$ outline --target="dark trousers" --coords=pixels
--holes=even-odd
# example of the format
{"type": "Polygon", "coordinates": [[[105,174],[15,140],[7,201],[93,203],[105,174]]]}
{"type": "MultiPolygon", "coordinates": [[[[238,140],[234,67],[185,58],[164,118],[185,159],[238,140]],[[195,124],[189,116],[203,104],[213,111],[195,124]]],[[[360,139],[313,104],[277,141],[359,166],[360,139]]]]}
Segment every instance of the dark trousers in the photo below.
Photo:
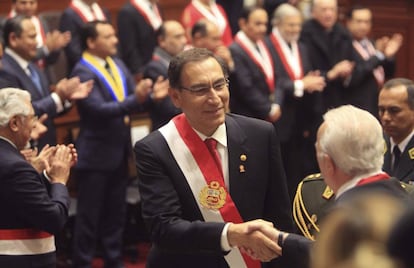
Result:
{"type": "Polygon", "coordinates": [[[95,248],[98,243],[102,246],[103,255],[105,267],[117,268],[122,266],[122,241],[126,210],[127,163],[126,158],[122,166],[113,171],[103,171],[77,170],[77,181],[78,185],[77,198],[77,208],[73,243],[73,267],[78,268],[91,267],[91,263],[94,256],[95,248]]]}

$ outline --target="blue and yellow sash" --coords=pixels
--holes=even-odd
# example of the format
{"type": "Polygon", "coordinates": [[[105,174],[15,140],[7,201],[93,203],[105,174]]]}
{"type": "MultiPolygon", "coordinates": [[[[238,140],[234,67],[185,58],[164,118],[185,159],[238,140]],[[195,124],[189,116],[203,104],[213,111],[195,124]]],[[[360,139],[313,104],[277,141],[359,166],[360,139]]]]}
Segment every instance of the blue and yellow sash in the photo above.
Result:
{"type": "Polygon", "coordinates": [[[81,63],[85,65],[95,73],[97,74],[100,79],[101,79],[108,89],[112,97],[115,101],[122,102],[127,95],[127,87],[126,80],[125,76],[120,68],[116,64],[110,56],[105,59],[108,63],[112,75],[102,66],[94,56],[87,52],[84,52],[82,56],[81,63]]]}

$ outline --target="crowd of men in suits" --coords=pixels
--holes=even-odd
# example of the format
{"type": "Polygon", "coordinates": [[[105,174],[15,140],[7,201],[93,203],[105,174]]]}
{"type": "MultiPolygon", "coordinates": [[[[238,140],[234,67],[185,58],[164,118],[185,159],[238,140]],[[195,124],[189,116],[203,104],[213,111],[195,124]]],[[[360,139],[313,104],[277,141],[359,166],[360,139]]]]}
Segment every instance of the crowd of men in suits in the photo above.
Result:
{"type": "MultiPolygon", "coordinates": [[[[280,184],[283,189],[287,187],[287,195],[278,193],[282,204],[288,204],[288,196],[293,197],[298,182],[306,175],[319,170],[314,146],[323,114],[330,109],[346,104],[351,104],[368,111],[381,121],[386,137],[386,150],[383,169],[401,180],[408,182],[413,181],[414,137],[414,83],[407,79],[393,79],[384,84],[394,74],[395,64],[394,59],[403,41],[400,34],[380,38],[374,42],[368,39],[371,30],[372,12],[366,7],[354,7],[348,14],[346,28],[337,21],[337,0],[314,0],[312,8],[312,18],[304,22],[300,11],[294,6],[286,3],[279,5],[270,18],[263,7],[251,6],[242,10],[238,18],[238,32],[232,33],[225,9],[214,1],[194,0],[184,9],[181,21],[163,20],[156,0],[131,0],[120,9],[116,33],[107,10],[94,0],[73,0],[61,15],[59,31],[48,32],[47,27],[36,14],[37,0],[14,0],[9,17],[3,27],[4,54],[0,71],[0,86],[20,88],[29,91],[35,115],[41,117],[49,131],[31,144],[42,149],[46,144],[56,145],[56,136],[53,119],[71,108],[75,100],[80,119],[80,130],[76,145],[79,157],[77,161],[78,191],[77,219],[74,234],[73,259],[75,267],[87,267],[93,259],[95,243],[101,243],[106,267],[122,267],[122,234],[126,208],[125,199],[128,174],[128,159],[132,153],[130,134],[130,114],[134,112],[148,112],[152,122],[152,130],[157,130],[185,109],[187,118],[195,112],[187,106],[182,91],[206,91],[204,87],[186,88],[184,84],[173,84],[167,78],[177,76],[168,72],[169,64],[174,57],[191,48],[205,48],[213,53],[194,61],[203,63],[212,57],[225,66],[223,70],[224,80],[210,81],[209,88],[229,87],[229,107],[226,98],[220,96],[226,111],[270,122],[276,130],[286,181],[280,184]],[[59,55],[64,52],[68,63],[68,76],[52,86],[43,72],[46,66],[54,63],[59,55]]],[[[240,210],[249,214],[249,219],[263,218],[290,232],[289,216],[283,224],[273,219],[285,213],[282,208],[278,215],[260,215],[255,212],[240,210]]],[[[146,143],[136,146],[136,155],[144,159],[153,157],[146,150],[146,143]]],[[[137,162],[142,178],[151,178],[151,173],[143,163],[137,162]]],[[[146,200],[151,199],[153,193],[143,191],[146,200]]],[[[147,211],[148,220],[159,216],[147,211]]],[[[236,117],[237,124],[249,125],[236,117]]],[[[159,204],[148,202],[151,210],[159,204]]],[[[143,179],[143,189],[151,183],[143,179]]],[[[240,165],[240,172],[244,173],[245,165],[240,165]]],[[[160,148],[150,148],[154,154],[160,148]]],[[[198,218],[189,212],[188,218],[198,218]]],[[[199,131],[197,123],[192,128],[199,131]]],[[[197,75],[203,74],[191,69],[197,75]]],[[[226,124],[234,119],[226,119],[226,124]]]]}

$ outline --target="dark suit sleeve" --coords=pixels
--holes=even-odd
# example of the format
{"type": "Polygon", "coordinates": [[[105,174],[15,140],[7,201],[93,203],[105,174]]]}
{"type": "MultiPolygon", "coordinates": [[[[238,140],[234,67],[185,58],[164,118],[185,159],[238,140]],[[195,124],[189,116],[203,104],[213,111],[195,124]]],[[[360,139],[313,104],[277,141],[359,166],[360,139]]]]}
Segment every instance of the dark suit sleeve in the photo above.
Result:
{"type": "Polygon", "coordinates": [[[34,227],[48,232],[54,234],[58,233],[63,227],[68,217],[69,197],[67,189],[64,185],[59,183],[50,185],[50,191],[48,192],[43,180],[39,174],[25,162],[19,161],[11,168],[12,172],[9,176],[5,176],[0,191],[2,197],[2,202],[6,202],[11,209],[10,210],[15,212],[17,216],[34,227]]]}
{"type": "Polygon", "coordinates": [[[120,43],[122,58],[129,69],[130,69],[131,73],[136,74],[142,72],[144,62],[139,51],[140,43],[148,41],[149,40],[139,40],[141,28],[134,26],[140,25],[135,21],[138,20],[136,12],[133,8],[122,8],[119,13],[118,18],[118,32],[120,43]],[[130,29],[133,28],[133,30],[130,29]]]}
{"type": "Polygon", "coordinates": [[[288,268],[304,268],[309,267],[310,257],[310,250],[313,243],[312,241],[302,236],[294,234],[289,234],[284,243],[282,250],[282,260],[286,263],[288,268]]]}
{"type": "Polygon", "coordinates": [[[394,62],[391,60],[385,59],[381,61],[378,57],[374,56],[370,57],[367,61],[363,60],[359,54],[354,50],[354,55],[355,67],[352,73],[351,79],[347,87],[356,87],[362,84],[364,80],[372,76],[372,73],[374,69],[380,66],[385,65],[384,71],[386,71],[386,77],[392,76],[394,69],[394,62]]]}
{"type": "Polygon", "coordinates": [[[287,188],[286,177],[282,161],[278,136],[274,127],[270,125],[271,131],[269,131],[270,147],[269,158],[270,156],[270,172],[271,176],[268,189],[267,198],[265,202],[265,219],[271,219],[276,228],[289,232],[293,231],[293,223],[291,213],[291,206],[287,188]]]}
{"type": "MultiPolygon", "coordinates": [[[[192,202],[187,200],[181,200],[176,190],[189,191],[186,185],[178,185],[176,180],[172,180],[171,167],[169,164],[174,165],[173,161],[166,163],[162,159],[166,159],[166,156],[170,154],[166,149],[162,157],[154,151],[160,152],[163,150],[157,150],[154,146],[161,147],[167,149],[167,146],[159,133],[157,131],[158,139],[151,140],[149,145],[148,139],[137,142],[134,149],[135,151],[137,167],[139,179],[139,187],[142,203],[142,214],[148,228],[151,239],[155,244],[163,250],[172,252],[223,255],[220,244],[221,233],[225,223],[209,222],[203,222],[199,220],[184,220],[182,202],[192,202]]],[[[195,206],[193,210],[198,210],[195,206]]]]}
{"type": "Polygon", "coordinates": [[[74,67],[74,65],[81,57],[82,52],[80,38],[80,32],[79,34],[80,28],[79,23],[75,21],[73,17],[74,16],[67,8],[63,13],[60,19],[60,24],[59,28],[61,32],[69,31],[71,34],[71,40],[65,48],[65,52],[70,66],[74,67]]]}

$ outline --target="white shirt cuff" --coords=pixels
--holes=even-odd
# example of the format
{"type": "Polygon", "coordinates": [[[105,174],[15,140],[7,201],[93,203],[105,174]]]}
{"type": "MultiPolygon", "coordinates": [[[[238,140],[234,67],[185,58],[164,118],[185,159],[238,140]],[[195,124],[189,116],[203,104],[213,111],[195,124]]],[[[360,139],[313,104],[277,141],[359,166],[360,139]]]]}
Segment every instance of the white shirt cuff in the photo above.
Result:
{"type": "Polygon", "coordinates": [[[46,171],[47,170],[43,170],[43,174],[50,183],[51,181],[51,180],[46,171]]]}
{"type": "Polygon", "coordinates": [[[385,59],[385,55],[381,52],[377,50],[375,54],[378,59],[382,61],[383,60],[385,59]]]}
{"type": "Polygon", "coordinates": [[[230,251],[232,248],[229,243],[228,241],[227,232],[229,227],[231,223],[226,223],[222,231],[221,236],[221,247],[223,251],[230,251]]]}
{"type": "Polygon", "coordinates": [[[51,96],[55,103],[56,107],[57,114],[58,113],[63,112],[64,108],[63,104],[60,98],[57,93],[53,92],[52,91],[51,96]]]}
{"type": "Polygon", "coordinates": [[[294,83],[294,96],[299,98],[302,97],[303,97],[304,93],[304,84],[302,80],[295,80],[294,83]]]}
{"type": "Polygon", "coordinates": [[[280,105],[278,104],[273,103],[271,106],[271,108],[269,114],[267,114],[271,117],[274,113],[275,114],[277,109],[280,109],[280,105]]]}

